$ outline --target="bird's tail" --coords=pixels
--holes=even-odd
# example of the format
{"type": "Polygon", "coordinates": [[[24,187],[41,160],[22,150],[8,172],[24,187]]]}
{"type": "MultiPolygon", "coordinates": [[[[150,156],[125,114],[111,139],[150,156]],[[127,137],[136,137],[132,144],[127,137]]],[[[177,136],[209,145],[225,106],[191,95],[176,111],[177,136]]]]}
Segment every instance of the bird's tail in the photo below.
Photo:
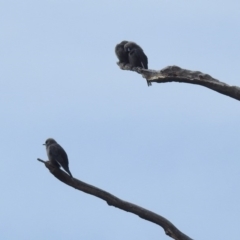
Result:
{"type": "Polygon", "coordinates": [[[67,173],[68,171],[68,173],[71,177],[72,179],[73,177],[69,169],[68,169],[67,173]]]}
{"type": "Polygon", "coordinates": [[[152,82],[150,82],[146,79],[148,87],[149,86],[153,85],[150,83],[152,82]]]}
{"type": "MultiPolygon", "coordinates": [[[[148,67],[146,65],[145,67],[142,61],[141,64],[143,69],[148,69],[148,67]]],[[[153,85],[150,83],[152,82],[150,82],[146,79],[148,87],[149,86],[153,85]]]]}
{"type": "Polygon", "coordinates": [[[70,171],[68,166],[62,166],[65,171],[71,176],[72,179],[73,177],[70,171]]]}

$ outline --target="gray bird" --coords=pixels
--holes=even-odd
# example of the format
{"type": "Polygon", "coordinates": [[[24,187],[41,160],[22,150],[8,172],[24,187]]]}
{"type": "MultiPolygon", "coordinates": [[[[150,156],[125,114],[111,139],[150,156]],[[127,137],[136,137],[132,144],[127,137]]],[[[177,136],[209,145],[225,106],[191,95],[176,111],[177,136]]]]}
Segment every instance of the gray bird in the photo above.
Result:
{"type": "Polygon", "coordinates": [[[122,41],[122,42],[116,45],[115,48],[115,53],[118,58],[120,63],[124,63],[125,64],[129,63],[128,57],[128,53],[125,51],[124,46],[127,42],[128,44],[128,41],[122,41]]]}
{"type": "Polygon", "coordinates": [[[63,148],[53,139],[52,138],[48,138],[43,145],[45,144],[48,157],[52,164],[58,167],[62,166],[62,167],[72,178],[72,175],[69,169],[68,162],[68,158],[67,154],[63,148]]]}
{"type": "MultiPolygon", "coordinates": [[[[124,45],[124,49],[128,54],[129,63],[133,66],[136,67],[140,67],[146,69],[148,69],[148,59],[143,50],[140,46],[133,42],[129,42],[124,45]]],[[[146,79],[148,86],[151,86],[151,82],[150,82],[147,80],[146,79]]]]}

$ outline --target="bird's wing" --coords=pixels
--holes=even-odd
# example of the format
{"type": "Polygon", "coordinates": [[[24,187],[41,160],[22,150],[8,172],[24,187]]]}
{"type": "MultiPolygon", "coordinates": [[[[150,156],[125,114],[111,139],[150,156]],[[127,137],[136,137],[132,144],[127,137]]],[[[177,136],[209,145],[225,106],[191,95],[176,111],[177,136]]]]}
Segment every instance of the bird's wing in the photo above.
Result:
{"type": "Polygon", "coordinates": [[[141,57],[141,62],[143,66],[143,68],[148,69],[148,59],[144,52],[142,50],[141,57]]]}
{"type": "Polygon", "coordinates": [[[148,69],[148,59],[144,52],[140,49],[136,49],[135,52],[135,53],[141,64],[142,68],[147,69],[148,69]]]}
{"type": "Polygon", "coordinates": [[[64,149],[58,144],[53,144],[49,146],[49,152],[53,159],[58,162],[58,163],[62,165],[63,163],[65,166],[66,162],[68,165],[68,157],[64,149]]]}

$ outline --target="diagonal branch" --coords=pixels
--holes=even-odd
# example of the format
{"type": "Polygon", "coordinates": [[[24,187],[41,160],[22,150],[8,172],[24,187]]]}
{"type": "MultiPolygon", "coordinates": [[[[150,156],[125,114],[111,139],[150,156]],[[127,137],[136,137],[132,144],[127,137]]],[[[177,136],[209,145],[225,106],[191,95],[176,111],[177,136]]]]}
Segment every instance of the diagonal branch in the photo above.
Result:
{"type": "Polygon", "coordinates": [[[43,162],[52,174],[58,179],[64,183],[74,188],[102,199],[106,201],[109,206],[113,206],[128,212],[138,215],[139,217],[154,223],[162,227],[167,235],[172,238],[176,240],[194,240],[189,237],[176,228],[172,223],[163,217],[155,213],[136,205],[126,201],[122,200],[107,192],[98,188],[81,181],[75,178],[72,178],[67,174],[60,169],[54,166],[48,161],[44,161],[40,159],[37,159],[38,161],[43,162]]]}
{"type": "Polygon", "coordinates": [[[162,83],[171,82],[187,83],[200,85],[211,89],[215,91],[235,99],[240,100],[240,87],[235,86],[231,86],[214,78],[207,74],[205,74],[199,71],[192,71],[185,69],[183,69],[177,66],[169,66],[158,71],[148,69],[144,69],[136,67],[133,67],[128,64],[125,65],[121,63],[117,63],[119,67],[123,70],[128,70],[136,72],[140,74],[146,79],[150,82],[162,83]]]}

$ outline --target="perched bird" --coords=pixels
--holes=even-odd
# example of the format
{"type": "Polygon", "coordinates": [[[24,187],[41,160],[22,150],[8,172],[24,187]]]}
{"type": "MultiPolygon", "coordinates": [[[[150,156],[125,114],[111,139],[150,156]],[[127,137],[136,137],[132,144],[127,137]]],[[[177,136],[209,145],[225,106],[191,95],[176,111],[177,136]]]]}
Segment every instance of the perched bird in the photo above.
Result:
{"type": "MultiPolygon", "coordinates": [[[[130,64],[134,67],[140,67],[146,69],[148,69],[148,59],[143,50],[140,46],[133,42],[129,42],[124,45],[124,49],[128,54],[128,59],[130,64]]],[[[146,79],[148,86],[151,86],[151,82],[150,82],[147,80],[146,79]]]]}
{"type": "Polygon", "coordinates": [[[134,42],[130,41],[128,41],[128,42],[124,44],[124,50],[127,52],[131,51],[133,48],[137,48],[142,50],[143,52],[143,50],[139,45],[134,42]]]}
{"type": "Polygon", "coordinates": [[[134,48],[128,53],[129,61],[129,62],[132,66],[137,67],[142,67],[140,68],[148,69],[148,60],[146,56],[143,51],[139,48],[134,48]]]}
{"type": "Polygon", "coordinates": [[[47,154],[50,162],[57,167],[63,166],[62,167],[72,178],[72,175],[69,169],[68,162],[68,158],[67,154],[63,148],[53,139],[52,138],[48,138],[43,145],[47,146],[46,147],[47,154]]]}
{"type": "Polygon", "coordinates": [[[124,46],[127,42],[128,44],[128,41],[122,41],[122,42],[116,45],[115,49],[115,53],[118,58],[120,63],[124,63],[125,64],[129,63],[128,57],[128,53],[125,51],[124,46]]]}

